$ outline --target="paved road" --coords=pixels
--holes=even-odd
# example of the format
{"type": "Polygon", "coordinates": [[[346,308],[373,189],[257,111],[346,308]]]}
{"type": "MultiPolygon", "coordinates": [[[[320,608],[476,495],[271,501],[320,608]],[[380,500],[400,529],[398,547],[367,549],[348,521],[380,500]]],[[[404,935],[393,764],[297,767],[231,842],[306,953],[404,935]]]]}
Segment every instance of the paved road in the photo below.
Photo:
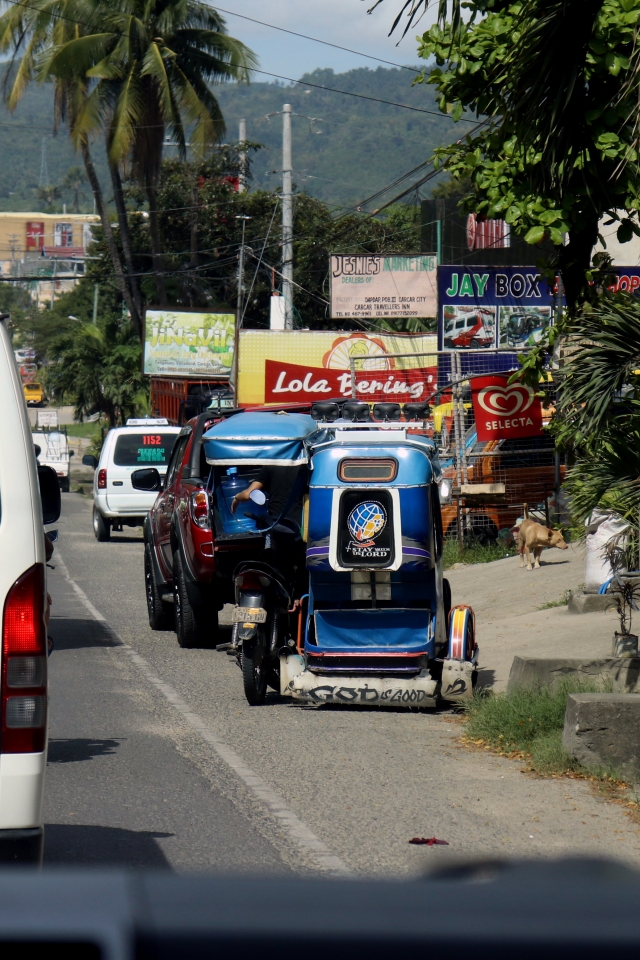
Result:
{"type": "Polygon", "coordinates": [[[458,718],[449,712],[429,713],[301,706],[272,694],[262,708],[250,708],[244,699],[239,671],[226,655],[207,650],[180,651],[173,633],[151,633],[146,617],[142,572],[142,539],[137,530],[115,535],[109,544],[98,544],[92,535],[90,501],[71,493],[63,497],[63,518],[49,586],[54,600],[52,630],[57,646],[51,658],[51,742],[46,798],[46,862],[119,863],[197,870],[409,876],[443,860],[492,855],[557,855],[569,853],[615,855],[640,865],[640,831],[619,808],[596,797],[587,784],[571,780],[542,781],[520,773],[520,764],[460,747],[458,718]],[[424,849],[407,843],[415,835],[445,839],[450,845],[424,849]]]}

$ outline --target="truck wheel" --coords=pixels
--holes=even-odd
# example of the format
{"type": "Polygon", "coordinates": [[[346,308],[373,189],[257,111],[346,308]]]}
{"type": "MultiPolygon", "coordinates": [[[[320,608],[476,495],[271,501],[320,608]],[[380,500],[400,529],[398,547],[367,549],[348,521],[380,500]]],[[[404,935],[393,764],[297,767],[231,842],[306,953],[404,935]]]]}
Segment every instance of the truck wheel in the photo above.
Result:
{"type": "Polygon", "coordinates": [[[196,607],[192,605],[188,594],[183,562],[179,550],[174,553],[173,570],[173,585],[175,629],[179,644],[182,648],[215,647],[217,639],[217,612],[211,604],[204,603],[196,607]]]}
{"type": "Polygon", "coordinates": [[[110,540],[111,530],[111,525],[110,521],[102,516],[95,506],[93,512],[93,528],[96,539],[100,542],[106,542],[110,540]]]}
{"type": "Polygon", "coordinates": [[[266,696],[267,680],[266,638],[264,628],[260,625],[256,634],[252,640],[243,642],[242,657],[242,671],[245,696],[249,704],[253,706],[263,704],[266,696]]]}
{"type": "Polygon", "coordinates": [[[145,586],[149,624],[151,629],[155,631],[167,631],[173,629],[173,619],[170,604],[164,601],[158,588],[151,545],[147,542],[145,546],[144,564],[145,586]]]}
{"type": "Polygon", "coordinates": [[[66,493],[70,493],[70,481],[68,477],[60,480],[60,486],[61,492],[66,493]]]}

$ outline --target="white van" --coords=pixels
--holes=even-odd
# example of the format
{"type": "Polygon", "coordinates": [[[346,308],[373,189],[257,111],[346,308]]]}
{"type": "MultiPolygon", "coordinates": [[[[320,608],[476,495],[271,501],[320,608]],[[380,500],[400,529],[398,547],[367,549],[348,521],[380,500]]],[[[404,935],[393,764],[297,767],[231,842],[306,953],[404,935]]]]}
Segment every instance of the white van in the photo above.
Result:
{"type": "Polygon", "coordinates": [[[167,419],[140,418],[128,420],[126,426],[112,429],[108,433],[104,441],[99,461],[90,455],[83,456],[83,464],[95,468],[93,494],[93,526],[96,539],[101,542],[109,541],[112,528],[121,530],[123,526],[141,526],[147,514],[156,500],[157,492],[142,492],[132,487],[131,478],[132,471],[146,467],[155,467],[164,480],[175,440],[182,428],[169,426],[167,419]]]}
{"type": "Polygon", "coordinates": [[[43,522],[56,522],[60,511],[60,493],[55,473],[46,467],[38,468],[25,400],[9,336],[4,324],[0,322],[0,524],[0,603],[2,607],[2,662],[0,698],[0,862],[38,862],[42,859],[43,836],[42,816],[47,744],[47,639],[45,622],[46,576],[43,522]]]}
{"type": "Polygon", "coordinates": [[[32,434],[32,438],[35,445],[41,449],[37,459],[40,464],[49,466],[56,472],[62,493],[70,491],[70,458],[75,454],[70,449],[66,433],[56,427],[56,429],[37,431],[32,434]]]}

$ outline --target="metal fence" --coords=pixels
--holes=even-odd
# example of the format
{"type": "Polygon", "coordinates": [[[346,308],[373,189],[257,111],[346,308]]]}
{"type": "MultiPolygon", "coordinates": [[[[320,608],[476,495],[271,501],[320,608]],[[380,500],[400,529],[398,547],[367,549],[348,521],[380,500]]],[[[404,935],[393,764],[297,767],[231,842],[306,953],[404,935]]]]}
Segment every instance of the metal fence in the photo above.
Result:
{"type": "MultiPolygon", "coordinates": [[[[530,514],[548,525],[558,524],[563,518],[561,487],[565,471],[564,458],[555,451],[553,437],[545,430],[542,436],[486,441],[478,441],[471,391],[472,379],[490,374],[509,374],[520,368],[518,357],[524,351],[480,350],[436,351],[424,355],[408,354],[389,355],[384,359],[402,370],[404,364],[413,368],[437,369],[437,386],[419,400],[429,400],[430,414],[422,429],[438,443],[441,466],[451,492],[442,505],[444,537],[483,543],[510,540],[510,530],[522,516],[526,505],[530,514]]],[[[372,370],[365,362],[351,359],[352,394],[362,400],[357,386],[372,377],[372,370]]],[[[555,385],[550,373],[544,387],[543,422],[548,421],[554,409],[555,385]]]]}

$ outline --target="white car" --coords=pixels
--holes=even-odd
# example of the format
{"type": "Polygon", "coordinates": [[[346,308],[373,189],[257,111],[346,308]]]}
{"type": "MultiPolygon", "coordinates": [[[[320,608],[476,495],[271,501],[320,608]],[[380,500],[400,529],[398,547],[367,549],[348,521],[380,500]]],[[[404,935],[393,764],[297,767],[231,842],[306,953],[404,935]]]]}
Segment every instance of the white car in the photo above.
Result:
{"type": "Polygon", "coordinates": [[[0,702],[0,861],[38,863],[42,860],[43,838],[43,810],[47,741],[47,635],[45,621],[46,589],[45,549],[43,523],[56,522],[60,511],[60,492],[55,472],[45,467],[38,468],[25,399],[10,340],[4,323],[0,323],[0,505],[0,603],[2,610],[2,660],[0,702]]]}
{"type": "Polygon", "coordinates": [[[89,455],[83,456],[83,464],[91,466],[95,469],[93,492],[93,525],[96,539],[101,542],[109,541],[112,529],[121,530],[123,526],[137,526],[142,525],[157,496],[157,492],[144,492],[134,489],[130,475],[136,470],[147,467],[155,467],[164,479],[175,440],[181,428],[169,426],[167,419],[140,418],[128,420],[126,426],[110,430],[104,441],[99,461],[89,455]]]}

